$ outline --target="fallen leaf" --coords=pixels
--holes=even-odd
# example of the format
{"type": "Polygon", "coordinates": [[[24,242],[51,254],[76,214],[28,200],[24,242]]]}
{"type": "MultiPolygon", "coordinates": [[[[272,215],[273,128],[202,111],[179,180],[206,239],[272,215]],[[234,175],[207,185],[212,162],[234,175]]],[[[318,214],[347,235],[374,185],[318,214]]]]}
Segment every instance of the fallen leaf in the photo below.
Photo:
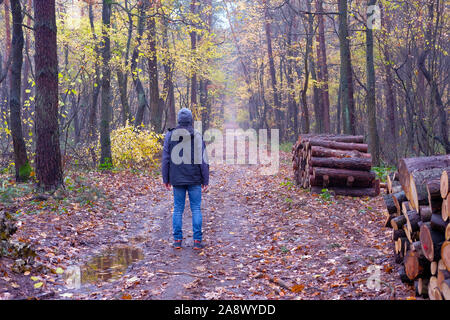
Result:
{"type": "Polygon", "coordinates": [[[300,284],[296,285],[294,285],[291,289],[292,292],[296,293],[300,293],[305,287],[304,285],[300,284]]]}

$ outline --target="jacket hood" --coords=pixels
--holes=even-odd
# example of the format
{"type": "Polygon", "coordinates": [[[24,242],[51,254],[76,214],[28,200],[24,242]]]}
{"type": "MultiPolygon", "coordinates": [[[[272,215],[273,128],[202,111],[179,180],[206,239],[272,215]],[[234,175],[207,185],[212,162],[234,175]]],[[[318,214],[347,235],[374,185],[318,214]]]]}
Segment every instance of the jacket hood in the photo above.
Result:
{"type": "Polygon", "coordinates": [[[188,126],[192,125],[193,121],[193,118],[192,113],[189,109],[185,108],[183,108],[179,111],[178,116],[178,124],[182,126],[188,126]]]}

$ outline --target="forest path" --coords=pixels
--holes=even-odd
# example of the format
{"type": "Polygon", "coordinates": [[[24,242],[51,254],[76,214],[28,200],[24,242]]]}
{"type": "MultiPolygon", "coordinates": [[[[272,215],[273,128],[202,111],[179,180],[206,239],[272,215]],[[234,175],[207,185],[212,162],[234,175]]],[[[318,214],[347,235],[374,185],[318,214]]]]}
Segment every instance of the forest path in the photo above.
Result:
{"type": "Polygon", "coordinates": [[[82,285],[80,289],[63,290],[59,293],[77,299],[181,299],[189,300],[210,299],[381,299],[404,298],[412,295],[412,289],[406,287],[399,281],[389,242],[389,233],[381,227],[383,219],[381,199],[365,199],[337,198],[333,203],[325,201],[291,185],[286,175],[288,161],[284,157],[281,172],[275,176],[261,176],[258,172],[258,166],[212,166],[210,190],[203,197],[202,207],[204,240],[206,247],[200,251],[193,251],[191,214],[187,200],[183,221],[184,241],[182,250],[172,249],[172,193],[161,189],[150,196],[144,193],[130,198],[128,214],[126,209],[121,219],[126,219],[127,223],[121,234],[106,241],[110,247],[121,245],[141,249],[143,255],[140,260],[131,264],[118,279],[82,285]],[[381,285],[378,291],[367,286],[371,266],[379,266],[381,285]]]}
{"type": "Polygon", "coordinates": [[[188,199],[183,219],[184,242],[181,250],[172,249],[172,224],[173,194],[163,188],[160,176],[134,175],[129,172],[107,173],[93,173],[88,179],[99,182],[107,194],[97,201],[97,205],[82,210],[76,203],[68,213],[58,215],[42,209],[39,214],[23,215],[22,226],[15,237],[30,239],[37,251],[39,260],[54,269],[61,267],[65,274],[32,272],[29,276],[44,284],[38,288],[20,292],[25,283],[15,291],[11,287],[12,298],[29,297],[64,299],[343,299],[382,299],[405,298],[414,294],[413,288],[403,285],[398,277],[391,246],[391,231],[383,228],[384,219],[382,198],[319,197],[293,185],[290,153],[280,152],[280,171],[272,176],[260,175],[260,165],[211,165],[210,190],[203,195],[202,209],[204,242],[206,246],[202,251],[193,251],[191,212],[188,199]],[[368,278],[374,275],[374,266],[379,268],[380,287],[376,289],[367,285],[368,278]]]}

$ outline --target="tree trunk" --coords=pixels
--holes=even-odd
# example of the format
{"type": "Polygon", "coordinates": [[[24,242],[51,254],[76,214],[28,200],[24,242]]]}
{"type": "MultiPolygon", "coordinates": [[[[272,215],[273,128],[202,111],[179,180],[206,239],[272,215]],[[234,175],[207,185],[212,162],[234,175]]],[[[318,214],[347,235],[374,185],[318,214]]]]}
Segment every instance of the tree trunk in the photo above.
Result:
{"type": "Polygon", "coordinates": [[[373,182],[376,177],[375,173],[371,172],[343,169],[337,169],[329,168],[317,167],[313,169],[313,178],[327,176],[331,178],[342,179],[348,179],[348,177],[353,177],[354,181],[369,182],[373,182]]]}
{"type": "MultiPolygon", "coordinates": [[[[335,187],[331,187],[330,186],[329,191],[335,195],[338,195],[354,197],[362,197],[366,196],[371,197],[375,197],[379,195],[380,193],[379,184],[378,187],[368,188],[355,188],[335,187]]],[[[311,190],[312,193],[322,193],[322,188],[320,187],[312,187],[311,190]]]]}
{"type": "MultiPolygon", "coordinates": [[[[309,70],[311,74],[311,78],[313,81],[312,85],[313,87],[313,101],[315,120],[315,132],[320,133],[324,132],[323,127],[323,109],[321,92],[317,83],[318,79],[316,72],[316,64],[314,59],[313,46],[313,42],[315,30],[314,25],[314,19],[313,15],[308,15],[308,27],[307,46],[309,55],[305,56],[305,60],[309,63],[309,70]]],[[[306,0],[306,6],[308,11],[311,11],[312,4],[312,0],[306,0]]]]}
{"type": "MultiPolygon", "coordinates": [[[[194,113],[194,119],[197,115],[197,94],[198,88],[197,77],[197,73],[193,70],[197,67],[195,66],[194,66],[191,71],[191,108],[194,113]]],[[[196,57],[197,43],[197,32],[195,31],[191,31],[190,33],[191,45],[191,52],[193,57],[196,57]]],[[[191,9],[191,13],[194,17],[197,13],[198,7],[198,0],[191,0],[190,11],[191,9]]],[[[194,62],[197,58],[193,58],[194,62]]]]}
{"type": "MultiPolygon", "coordinates": [[[[449,129],[447,120],[448,116],[448,111],[442,100],[434,75],[430,73],[425,64],[425,60],[426,58],[432,50],[435,51],[435,46],[432,46],[433,40],[432,41],[433,36],[431,28],[434,12],[433,6],[434,2],[428,5],[429,15],[429,21],[425,35],[425,49],[420,56],[418,61],[418,65],[420,70],[423,74],[429,85],[431,89],[433,99],[437,106],[440,123],[440,137],[439,142],[443,145],[446,152],[448,155],[450,152],[450,144],[448,136],[449,129]]],[[[438,1],[437,10],[438,10],[439,3],[438,1]]]]}
{"type": "Polygon", "coordinates": [[[39,186],[49,189],[58,187],[62,182],[62,169],[59,139],[58,116],[58,68],[57,45],[57,32],[55,12],[55,0],[34,0],[35,38],[35,57],[36,79],[36,115],[35,119],[36,137],[36,176],[39,186]]]}
{"type": "MultiPolygon", "coordinates": [[[[7,64],[11,54],[11,32],[10,13],[10,9],[9,0],[5,0],[4,4],[5,26],[5,40],[6,50],[4,58],[4,65],[6,70],[5,77],[2,88],[2,98],[0,102],[2,105],[2,119],[4,114],[6,114],[9,106],[9,98],[8,81],[7,81],[9,73],[7,64]]],[[[2,120],[6,121],[6,118],[2,120]]]]}
{"type": "MultiPolygon", "coordinates": [[[[97,108],[98,98],[100,94],[100,83],[101,79],[100,70],[100,66],[96,59],[94,70],[95,71],[94,76],[93,92],[92,97],[92,101],[90,106],[88,124],[88,141],[97,141],[97,108]]],[[[94,22],[94,18],[93,7],[91,3],[89,3],[89,17],[91,30],[92,34],[95,44],[94,51],[97,58],[100,56],[100,52],[97,41],[97,37],[95,33],[94,22]]],[[[91,154],[93,155],[93,161],[96,162],[95,150],[91,150],[91,154]]]]}
{"type": "Polygon", "coordinates": [[[138,26],[137,43],[134,49],[132,56],[131,70],[138,100],[138,106],[135,119],[135,127],[139,127],[143,122],[145,110],[147,108],[148,104],[144,88],[140,79],[139,73],[137,67],[139,57],[139,53],[142,37],[145,27],[147,4],[149,3],[146,1],[141,1],[138,5],[139,11],[138,26]]]}
{"type": "MultiPolygon", "coordinates": [[[[211,100],[209,96],[209,86],[211,82],[208,78],[202,78],[200,84],[200,105],[202,109],[202,126],[203,130],[207,130],[210,126],[211,106],[211,100]]],[[[212,24],[212,0],[204,0],[205,9],[203,8],[205,23],[207,27],[208,36],[211,32],[212,24]]]]}
{"type": "Polygon", "coordinates": [[[355,109],[353,95],[353,79],[351,63],[351,57],[347,16],[347,0],[339,0],[339,29],[340,51],[341,64],[340,83],[342,92],[341,101],[343,117],[344,133],[354,135],[356,131],[355,122],[355,109]]]}
{"type": "Polygon", "coordinates": [[[102,15],[102,37],[103,41],[102,58],[102,87],[100,133],[101,153],[100,165],[107,165],[112,164],[110,131],[111,113],[111,86],[110,81],[111,77],[110,60],[111,60],[110,39],[109,33],[111,16],[111,0],[103,0],[102,15]]]}
{"type": "Polygon", "coordinates": [[[12,49],[11,53],[13,58],[11,67],[10,86],[10,126],[13,143],[14,153],[14,160],[16,177],[16,181],[21,182],[25,181],[28,179],[31,172],[31,168],[28,161],[25,142],[23,136],[21,110],[21,75],[23,59],[23,51],[24,41],[22,25],[23,18],[21,5],[19,0],[11,0],[11,7],[13,22],[12,49]]]}
{"type": "Polygon", "coordinates": [[[131,121],[130,113],[130,109],[128,101],[127,90],[127,81],[128,77],[125,75],[123,71],[119,69],[117,72],[118,88],[121,102],[122,106],[122,124],[125,125],[126,123],[131,121]]]}
{"type": "Polygon", "coordinates": [[[367,153],[362,153],[358,151],[354,151],[338,150],[330,149],[318,146],[313,146],[311,149],[311,155],[314,157],[320,157],[324,158],[325,157],[346,158],[358,158],[371,159],[371,155],[367,153]]]}
{"type": "Polygon", "coordinates": [[[316,0],[316,10],[319,14],[317,15],[318,23],[318,68],[320,76],[319,79],[321,83],[322,103],[323,131],[327,133],[331,132],[330,123],[330,103],[329,96],[328,77],[327,54],[326,50],[325,33],[324,21],[323,8],[323,0],[316,0]]]}
{"type": "Polygon", "coordinates": [[[391,57],[389,45],[387,43],[391,28],[390,18],[386,16],[383,7],[381,13],[381,21],[382,25],[385,25],[387,35],[383,35],[384,44],[383,48],[384,62],[384,82],[386,106],[386,113],[388,121],[388,134],[389,138],[392,143],[389,144],[389,148],[391,152],[390,158],[393,163],[397,164],[398,160],[398,152],[397,143],[398,139],[396,119],[396,108],[397,108],[395,95],[394,92],[394,82],[391,68],[389,64],[391,61],[391,57]]]}
{"type": "MultiPolygon", "coordinates": [[[[22,92],[21,96],[22,102],[22,106],[24,106],[23,113],[23,118],[26,119],[31,116],[32,109],[31,108],[31,101],[29,101],[27,109],[26,107],[25,109],[26,103],[24,103],[28,100],[31,95],[30,92],[32,88],[31,87],[28,80],[30,71],[30,63],[27,57],[29,53],[30,45],[30,37],[29,30],[25,29],[25,52],[23,72],[22,92]]],[[[31,12],[32,5],[32,1],[28,0],[27,9],[31,12]]],[[[27,25],[31,26],[31,19],[29,16],[27,19],[27,25]]],[[[26,136],[26,132],[31,132],[28,127],[24,133],[26,136]]]]}
{"type": "Polygon", "coordinates": [[[355,150],[360,152],[367,153],[368,149],[368,145],[367,144],[355,143],[350,143],[340,142],[330,141],[318,139],[313,139],[309,141],[309,142],[311,146],[318,146],[331,149],[344,150],[348,150],[353,151],[355,150]]]}
{"type": "Polygon", "coordinates": [[[281,125],[282,118],[281,113],[281,104],[278,91],[277,84],[275,65],[274,61],[272,43],[271,29],[271,25],[267,0],[264,0],[264,4],[265,6],[264,11],[265,27],[265,31],[267,46],[267,52],[269,64],[269,71],[270,75],[273,94],[273,102],[275,110],[275,118],[276,122],[280,128],[280,139],[283,140],[283,136],[284,130],[281,125]]]}
{"type": "MultiPolygon", "coordinates": [[[[150,120],[151,124],[156,132],[160,133],[162,129],[162,116],[163,112],[162,108],[163,106],[160,102],[159,86],[158,81],[158,64],[157,60],[156,37],[156,22],[154,17],[150,17],[148,21],[149,41],[149,45],[150,55],[148,63],[149,63],[150,90],[150,98],[149,102],[150,110],[150,120]]],[[[152,6],[155,8],[155,4],[153,2],[152,6]]]]}
{"type": "MultiPolygon", "coordinates": [[[[124,59],[124,68],[119,67],[117,70],[117,76],[119,93],[122,106],[122,123],[125,127],[126,122],[131,123],[132,119],[131,116],[131,112],[128,97],[128,75],[129,53],[132,38],[133,28],[133,16],[128,12],[128,29],[127,44],[125,53],[123,57],[124,59]]],[[[125,7],[128,11],[128,0],[125,0],[125,7]]]]}
{"type": "Polygon", "coordinates": [[[297,103],[295,99],[295,93],[294,76],[293,71],[295,62],[293,61],[295,56],[292,46],[293,35],[292,34],[292,26],[297,27],[297,20],[295,15],[291,24],[289,24],[288,41],[288,50],[287,73],[287,81],[289,93],[288,94],[288,111],[287,118],[288,116],[287,126],[287,130],[289,130],[289,138],[294,141],[297,137],[298,133],[298,107],[297,103]]]}
{"type": "MultiPolygon", "coordinates": [[[[371,28],[367,27],[366,32],[366,56],[367,78],[367,102],[369,141],[369,147],[372,157],[374,165],[377,166],[380,164],[380,149],[378,132],[376,114],[376,91],[374,59],[374,55],[373,32],[371,28]]],[[[375,4],[377,0],[368,0],[368,6],[376,5],[375,4]]]]}
{"type": "Polygon", "coordinates": [[[312,157],[309,162],[310,166],[317,167],[324,167],[340,169],[346,169],[366,171],[370,171],[372,166],[372,159],[356,158],[335,158],[331,157],[327,158],[316,157],[312,157]]]}
{"type": "Polygon", "coordinates": [[[168,20],[165,18],[163,18],[163,28],[164,26],[163,35],[163,47],[166,52],[167,56],[163,59],[164,77],[163,92],[163,96],[165,99],[165,105],[167,117],[167,120],[166,120],[168,127],[173,128],[176,126],[175,101],[174,89],[173,76],[173,71],[174,63],[169,51],[168,32],[168,20]]]}

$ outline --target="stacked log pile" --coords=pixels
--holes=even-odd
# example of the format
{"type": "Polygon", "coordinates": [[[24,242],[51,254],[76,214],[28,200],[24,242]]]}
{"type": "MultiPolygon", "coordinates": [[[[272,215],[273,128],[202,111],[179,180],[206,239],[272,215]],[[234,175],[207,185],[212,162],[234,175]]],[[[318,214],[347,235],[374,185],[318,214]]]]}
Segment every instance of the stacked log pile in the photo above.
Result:
{"type": "Polygon", "coordinates": [[[380,181],[376,178],[376,174],[371,171],[372,167],[372,161],[371,156],[368,152],[368,145],[364,143],[363,136],[339,135],[301,135],[293,148],[293,167],[296,184],[306,189],[311,188],[312,193],[321,193],[323,189],[327,189],[336,195],[353,196],[357,197],[364,196],[378,196],[380,192],[380,181]]]}
{"type": "Polygon", "coordinates": [[[394,255],[397,263],[402,265],[400,275],[403,282],[415,285],[416,295],[434,300],[450,300],[450,214],[449,196],[450,155],[402,159],[399,164],[398,172],[388,178],[387,185],[387,194],[383,196],[386,207],[386,219],[385,226],[393,228],[394,255]]]}

